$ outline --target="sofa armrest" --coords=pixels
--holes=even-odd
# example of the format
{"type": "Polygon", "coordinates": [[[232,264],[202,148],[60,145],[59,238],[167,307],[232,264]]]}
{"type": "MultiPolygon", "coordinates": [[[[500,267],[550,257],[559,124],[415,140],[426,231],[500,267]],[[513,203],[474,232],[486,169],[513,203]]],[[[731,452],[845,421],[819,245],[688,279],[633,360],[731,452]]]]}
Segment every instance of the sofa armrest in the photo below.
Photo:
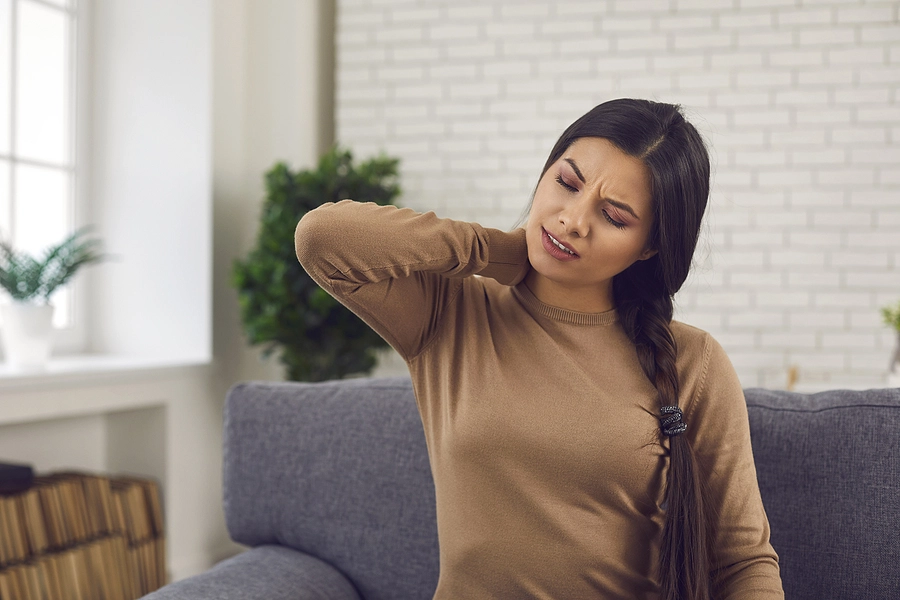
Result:
{"type": "Polygon", "coordinates": [[[267,545],[254,548],[219,563],[207,572],[170,584],[144,597],[145,600],[361,600],[354,587],[338,570],[313,556],[280,546],[267,545]]]}

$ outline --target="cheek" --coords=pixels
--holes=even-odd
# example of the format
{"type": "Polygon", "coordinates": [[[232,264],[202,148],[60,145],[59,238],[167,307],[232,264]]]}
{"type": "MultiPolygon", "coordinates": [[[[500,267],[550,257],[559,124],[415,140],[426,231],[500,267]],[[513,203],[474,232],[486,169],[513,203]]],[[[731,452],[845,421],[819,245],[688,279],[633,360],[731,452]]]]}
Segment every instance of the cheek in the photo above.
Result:
{"type": "Polygon", "coordinates": [[[630,257],[632,261],[634,261],[642,259],[647,248],[647,235],[639,235],[641,236],[636,236],[631,245],[630,252],[630,257]]]}
{"type": "Polygon", "coordinates": [[[525,225],[527,230],[539,229],[545,220],[548,211],[546,199],[536,194],[532,202],[525,225]]]}
{"type": "Polygon", "coordinates": [[[532,203],[531,212],[543,213],[550,209],[555,202],[555,195],[558,184],[545,176],[539,183],[535,191],[532,203]]]}
{"type": "Polygon", "coordinates": [[[651,244],[650,237],[650,230],[647,226],[641,233],[638,237],[636,244],[638,248],[638,252],[642,253],[645,249],[649,248],[651,244]]]}
{"type": "Polygon", "coordinates": [[[536,215],[536,211],[533,203],[527,217],[525,225],[526,229],[531,229],[535,223],[536,215]]]}

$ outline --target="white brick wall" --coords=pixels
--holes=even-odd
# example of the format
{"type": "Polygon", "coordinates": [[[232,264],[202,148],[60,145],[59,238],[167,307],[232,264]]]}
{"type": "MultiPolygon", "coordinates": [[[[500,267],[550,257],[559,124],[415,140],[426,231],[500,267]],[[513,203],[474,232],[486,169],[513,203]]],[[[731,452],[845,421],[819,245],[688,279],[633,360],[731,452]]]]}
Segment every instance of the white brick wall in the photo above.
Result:
{"type": "Polygon", "coordinates": [[[402,159],[403,204],[508,230],[523,213],[546,155],[563,128],[594,105],[614,97],[641,97],[680,103],[712,147],[714,190],[694,272],[677,299],[677,318],[711,331],[727,349],[745,385],[784,386],[789,368],[798,367],[801,383],[828,385],[880,383],[896,338],[880,321],[877,307],[900,299],[900,7],[897,1],[703,0],[479,0],[337,0],[337,137],[361,158],[382,150],[402,159]]]}

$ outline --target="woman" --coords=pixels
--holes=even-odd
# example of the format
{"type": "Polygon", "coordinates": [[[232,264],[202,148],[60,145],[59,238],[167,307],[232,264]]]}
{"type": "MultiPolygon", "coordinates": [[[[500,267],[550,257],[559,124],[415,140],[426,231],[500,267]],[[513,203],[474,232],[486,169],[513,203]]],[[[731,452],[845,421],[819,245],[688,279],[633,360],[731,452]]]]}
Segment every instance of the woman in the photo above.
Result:
{"type": "Polygon", "coordinates": [[[436,490],[441,571],[435,599],[726,598],[783,598],[777,557],[769,542],[769,528],[757,485],[742,388],[721,346],[705,332],[672,320],[672,297],[687,277],[709,191],[709,162],[701,137],[673,105],[624,98],[599,105],[567,128],[553,148],[536,187],[525,228],[507,232],[394,207],[345,201],[326,204],[303,217],[296,230],[296,255],[313,278],[384,337],[408,363],[423,421],[436,490]]]}

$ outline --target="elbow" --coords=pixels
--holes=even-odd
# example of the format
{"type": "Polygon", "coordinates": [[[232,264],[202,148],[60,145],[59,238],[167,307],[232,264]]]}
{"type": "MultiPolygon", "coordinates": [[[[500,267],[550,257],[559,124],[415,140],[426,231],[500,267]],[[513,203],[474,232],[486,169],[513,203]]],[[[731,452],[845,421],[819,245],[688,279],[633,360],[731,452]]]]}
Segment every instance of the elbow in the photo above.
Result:
{"type": "Polygon", "coordinates": [[[304,267],[307,267],[309,258],[311,257],[311,251],[315,246],[314,238],[319,228],[318,220],[315,215],[315,211],[310,211],[303,216],[297,224],[294,235],[295,253],[298,260],[304,267]]]}
{"type": "Polygon", "coordinates": [[[295,251],[296,256],[301,265],[308,270],[312,264],[316,249],[322,247],[322,241],[328,239],[328,228],[333,219],[328,219],[329,207],[335,203],[326,203],[306,213],[297,224],[294,235],[295,251]]]}
{"type": "Polygon", "coordinates": [[[715,597],[728,598],[746,598],[744,597],[775,599],[783,600],[784,596],[779,563],[777,555],[774,551],[746,560],[721,570],[713,576],[718,592],[715,597]]]}

